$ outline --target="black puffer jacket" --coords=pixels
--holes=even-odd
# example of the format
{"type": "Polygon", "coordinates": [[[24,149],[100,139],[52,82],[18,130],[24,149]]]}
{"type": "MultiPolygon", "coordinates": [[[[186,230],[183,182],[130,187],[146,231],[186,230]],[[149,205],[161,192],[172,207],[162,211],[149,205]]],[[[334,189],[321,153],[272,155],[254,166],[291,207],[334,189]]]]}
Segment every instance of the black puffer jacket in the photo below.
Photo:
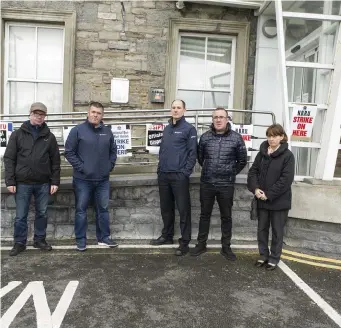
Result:
{"type": "Polygon", "coordinates": [[[198,149],[198,162],[202,167],[201,182],[213,184],[217,186],[232,186],[235,182],[236,176],[245,166],[247,162],[247,153],[244,141],[241,135],[231,130],[229,124],[226,131],[224,134],[217,134],[212,124],[211,129],[203,134],[200,139],[198,149]]]}
{"type": "Polygon", "coordinates": [[[36,139],[33,135],[28,122],[24,122],[20,128],[12,133],[4,155],[5,173],[5,180],[6,186],[14,186],[18,183],[33,184],[51,183],[53,185],[59,185],[60,181],[60,157],[58,145],[55,137],[44,122],[36,139]]]}
{"type": "Polygon", "coordinates": [[[254,162],[248,173],[248,180],[247,184],[250,191],[254,194],[257,187],[266,193],[267,201],[258,200],[258,208],[262,208],[270,210],[289,210],[291,207],[291,202],[292,198],[291,187],[294,179],[295,161],[293,154],[288,148],[288,144],[286,143],[281,144],[279,148],[275,152],[268,156],[268,149],[269,145],[267,141],[265,141],[260,145],[260,150],[256,157],[254,162]]]}

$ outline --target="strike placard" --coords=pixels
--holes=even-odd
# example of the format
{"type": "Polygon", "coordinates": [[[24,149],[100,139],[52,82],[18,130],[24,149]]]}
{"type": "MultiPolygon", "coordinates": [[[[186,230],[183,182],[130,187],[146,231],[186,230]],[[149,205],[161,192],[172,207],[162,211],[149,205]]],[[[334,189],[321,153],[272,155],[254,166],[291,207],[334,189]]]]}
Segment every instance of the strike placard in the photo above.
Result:
{"type": "Polygon", "coordinates": [[[317,111],[317,106],[315,105],[296,104],[293,108],[292,125],[292,131],[291,140],[297,141],[301,141],[310,142],[311,140],[312,132],[315,119],[317,111]]]}
{"type": "Polygon", "coordinates": [[[252,141],[253,125],[246,125],[238,124],[234,124],[233,126],[233,130],[240,134],[241,134],[242,137],[245,143],[248,155],[249,156],[251,156],[251,151],[249,151],[249,148],[252,148],[252,141]]]}
{"type": "Polygon", "coordinates": [[[152,154],[158,154],[159,152],[160,144],[162,139],[163,133],[164,128],[165,130],[166,124],[147,124],[146,127],[146,149],[152,154]]]}
{"type": "Polygon", "coordinates": [[[117,156],[119,157],[123,157],[132,156],[132,153],[127,150],[132,148],[131,141],[131,132],[130,125],[113,125],[111,128],[114,136],[117,147],[117,156]]]}
{"type": "Polygon", "coordinates": [[[11,134],[13,130],[13,126],[12,122],[1,122],[0,120],[0,130],[1,150],[0,155],[3,156],[9,140],[11,134]]]}

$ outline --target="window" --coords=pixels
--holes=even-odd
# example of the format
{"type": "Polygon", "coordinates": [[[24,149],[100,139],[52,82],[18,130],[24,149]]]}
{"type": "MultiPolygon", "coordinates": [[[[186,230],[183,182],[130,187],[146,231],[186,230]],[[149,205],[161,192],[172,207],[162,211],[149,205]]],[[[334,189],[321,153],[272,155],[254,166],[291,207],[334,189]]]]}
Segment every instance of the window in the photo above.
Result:
{"type": "Polygon", "coordinates": [[[224,37],[217,35],[185,34],[180,34],[179,45],[178,67],[177,80],[177,97],[185,100],[188,108],[214,108],[220,106],[227,108],[233,108],[233,102],[234,69],[236,37],[224,37]]]}
{"type": "MultiPolygon", "coordinates": [[[[177,97],[185,99],[188,108],[210,108],[218,106],[224,106],[237,109],[245,109],[246,99],[247,72],[249,40],[249,31],[250,27],[248,22],[188,19],[171,19],[169,31],[168,55],[166,64],[165,99],[165,106],[169,109],[173,99],[177,97]],[[239,74],[234,74],[235,70],[239,74]]],[[[243,122],[243,115],[239,113],[234,113],[235,122],[243,122]]]]}
{"type": "Polygon", "coordinates": [[[1,83],[3,87],[1,91],[1,104],[5,114],[27,113],[30,104],[36,100],[46,104],[50,112],[73,111],[73,85],[76,18],[75,12],[59,12],[35,9],[3,9],[1,13],[1,24],[3,51],[2,55],[4,59],[2,66],[1,83]]]}
{"type": "Polygon", "coordinates": [[[5,112],[13,114],[26,113],[31,103],[38,101],[46,104],[50,112],[61,112],[63,99],[64,35],[64,26],[59,26],[39,25],[11,22],[7,22],[5,28],[5,84],[5,112]]]}

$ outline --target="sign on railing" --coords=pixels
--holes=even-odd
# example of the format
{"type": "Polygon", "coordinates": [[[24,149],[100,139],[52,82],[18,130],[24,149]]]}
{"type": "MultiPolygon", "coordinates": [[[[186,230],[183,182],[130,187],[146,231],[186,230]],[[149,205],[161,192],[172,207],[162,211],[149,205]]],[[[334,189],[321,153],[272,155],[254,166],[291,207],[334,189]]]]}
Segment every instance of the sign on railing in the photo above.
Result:
{"type": "Polygon", "coordinates": [[[253,125],[248,125],[234,124],[232,129],[241,135],[245,143],[246,148],[248,151],[248,156],[251,156],[251,151],[248,149],[252,149],[252,139],[253,129],[253,125]]]}
{"type": "Polygon", "coordinates": [[[0,132],[1,148],[0,155],[3,156],[9,140],[10,136],[13,131],[13,124],[10,122],[1,122],[0,120],[0,132]]]}
{"type": "Polygon", "coordinates": [[[147,124],[146,127],[146,149],[152,154],[157,154],[159,153],[159,149],[163,134],[163,130],[165,129],[166,125],[167,124],[147,124]]]}

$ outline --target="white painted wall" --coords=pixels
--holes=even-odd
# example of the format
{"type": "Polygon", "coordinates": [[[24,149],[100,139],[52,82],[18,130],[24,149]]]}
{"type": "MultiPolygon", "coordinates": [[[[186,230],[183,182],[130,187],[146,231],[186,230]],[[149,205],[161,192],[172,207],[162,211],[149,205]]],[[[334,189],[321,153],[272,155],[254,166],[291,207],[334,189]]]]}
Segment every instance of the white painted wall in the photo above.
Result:
{"type": "MultiPolygon", "coordinates": [[[[262,32],[262,26],[265,21],[271,18],[275,20],[275,16],[266,16],[263,15],[259,16],[257,36],[255,74],[253,104],[253,110],[258,111],[271,111],[275,113],[277,123],[283,124],[282,114],[281,93],[278,72],[279,67],[278,60],[278,54],[277,37],[270,39],[265,37],[262,32]]],[[[272,125],[271,116],[260,115],[253,115],[253,124],[272,125]]],[[[266,128],[254,126],[254,136],[265,136],[266,128]]],[[[253,148],[258,148],[260,144],[263,140],[253,140],[253,148]]],[[[256,156],[257,152],[253,152],[253,158],[256,156]]]]}

